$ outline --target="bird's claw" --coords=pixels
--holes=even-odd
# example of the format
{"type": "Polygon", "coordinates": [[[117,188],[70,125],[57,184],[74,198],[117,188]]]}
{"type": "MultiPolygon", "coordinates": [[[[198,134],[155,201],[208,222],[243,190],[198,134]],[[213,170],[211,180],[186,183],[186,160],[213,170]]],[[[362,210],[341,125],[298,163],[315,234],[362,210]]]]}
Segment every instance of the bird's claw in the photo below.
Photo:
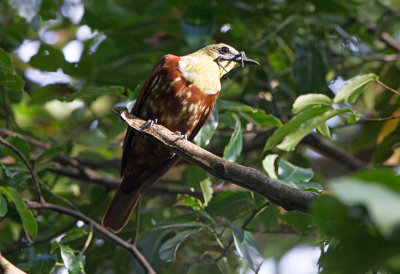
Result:
{"type": "Polygon", "coordinates": [[[149,128],[155,124],[157,124],[158,120],[157,118],[153,119],[155,120],[151,119],[148,120],[141,126],[140,131],[142,131],[148,128],[149,128]]]}
{"type": "Polygon", "coordinates": [[[175,131],[174,134],[177,135],[178,135],[178,139],[183,140],[183,139],[187,140],[187,134],[184,134],[184,135],[179,131],[175,131]]]}

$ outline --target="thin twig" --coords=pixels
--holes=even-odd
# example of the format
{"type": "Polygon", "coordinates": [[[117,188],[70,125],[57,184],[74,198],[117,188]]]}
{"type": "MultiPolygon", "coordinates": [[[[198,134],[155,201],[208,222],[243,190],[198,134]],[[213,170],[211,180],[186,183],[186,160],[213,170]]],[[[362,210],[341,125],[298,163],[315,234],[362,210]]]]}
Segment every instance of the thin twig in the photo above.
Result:
{"type": "Polygon", "coordinates": [[[0,143],[7,147],[15,153],[22,161],[28,170],[31,176],[32,182],[36,193],[37,199],[40,202],[44,202],[44,199],[41,193],[41,190],[36,179],[33,169],[31,165],[22,153],[13,145],[6,140],[1,137],[0,138],[0,143]]]}
{"type": "Polygon", "coordinates": [[[44,210],[48,210],[53,211],[76,218],[76,219],[81,220],[87,224],[92,225],[95,230],[101,234],[108,240],[113,243],[123,248],[133,255],[138,261],[143,268],[147,273],[156,273],[146,259],[141,253],[134,245],[130,244],[111,232],[105,229],[98,223],[93,220],[89,217],[79,211],[61,206],[45,202],[39,203],[25,199],[24,200],[26,204],[29,209],[44,210]]]}
{"type": "Polygon", "coordinates": [[[394,93],[398,95],[400,95],[400,92],[388,86],[382,82],[378,79],[377,78],[377,83],[383,87],[394,93]]]}

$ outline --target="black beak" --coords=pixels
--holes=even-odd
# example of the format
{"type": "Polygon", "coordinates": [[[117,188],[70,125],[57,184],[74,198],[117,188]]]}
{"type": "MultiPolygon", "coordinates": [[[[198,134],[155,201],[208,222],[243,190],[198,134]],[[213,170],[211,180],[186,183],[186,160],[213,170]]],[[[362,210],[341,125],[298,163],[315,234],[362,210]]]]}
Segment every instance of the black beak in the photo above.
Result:
{"type": "Polygon", "coordinates": [[[221,65],[220,61],[223,60],[233,61],[241,63],[241,67],[243,67],[246,65],[261,65],[256,61],[247,57],[246,56],[244,51],[241,51],[240,53],[236,55],[226,56],[222,55],[217,58],[216,60],[217,64],[221,67],[226,71],[226,69],[221,65]]]}
{"type": "Polygon", "coordinates": [[[235,62],[240,62],[242,67],[244,67],[246,65],[261,65],[256,61],[247,57],[246,56],[244,51],[241,51],[237,56],[236,54],[232,60],[237,61],[235,62]]]}

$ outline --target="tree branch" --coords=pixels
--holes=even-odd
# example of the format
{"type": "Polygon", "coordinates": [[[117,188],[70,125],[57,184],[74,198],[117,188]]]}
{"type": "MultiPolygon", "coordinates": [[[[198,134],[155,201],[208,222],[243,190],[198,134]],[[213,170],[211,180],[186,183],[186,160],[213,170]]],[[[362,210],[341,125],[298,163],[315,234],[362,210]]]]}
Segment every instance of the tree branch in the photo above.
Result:
{"type": "Polygon", "coordinates": [[[113,233],[105,229],[99,224],[93,220],[91,218],[76,210],[53,204],[45,202],[39,203],[25,199],[24,200],[26,204],[29,209],[44,210],[48,210],[58,212],[62,214],[68,215],[77,219],[81,220],[87,224],[92,225],[95,230],[101,234],[108,240],[113,243],[123,248],[133,255],[138,261],[145,271],[152,274],[156,273],[146,259],[141,253],[134,245],[130,244],[119,237],[113,233]]]}
{"type": "Polygon", "coordinates": [[[187,160],[203,169],[217,178],[231,182],[257,194],[277,205],[282,207],[287,210],[292,210],[308,212],[310,203],[319,196],[318,194],[288,187],[266,176],[254,168],[246,167],[226,160],[216,156],[192,143],[187,140],[181,139],[176,135],[161,125],[154,125],[150,127],[143,128],[145,121],[135,117],[129,114],[126,109],[119,109],[114,112],[123,119],[139,134],[144,134],[163,145],[187,160]]]}
{"type": "Polygon", "coordinates": [[[329,140],[325,139],[314,133],[311,133],[305,137],[302,141],[302,143],[306,144],[316,149],[326,155],[336,160],[341,163],[352,171],[364,169],[368,167],[366,163],[355,157],[343,149],[333,145],[329,140]]]}

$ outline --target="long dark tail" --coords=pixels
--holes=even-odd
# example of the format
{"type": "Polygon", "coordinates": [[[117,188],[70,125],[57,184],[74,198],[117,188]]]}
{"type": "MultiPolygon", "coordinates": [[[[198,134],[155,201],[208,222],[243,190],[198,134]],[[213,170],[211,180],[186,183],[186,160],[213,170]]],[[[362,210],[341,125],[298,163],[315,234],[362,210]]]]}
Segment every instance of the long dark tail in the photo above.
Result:
{"type": "Polygon", "coordinates": [[[141,196],[138,191],[128,192],[130,193],[125,193],[119,188],[107,209],[107,210],[102,220],[102,224],[104,228],[110,229],[114,232],[118,232],[124,228],[133,212],[141,196]]]}

